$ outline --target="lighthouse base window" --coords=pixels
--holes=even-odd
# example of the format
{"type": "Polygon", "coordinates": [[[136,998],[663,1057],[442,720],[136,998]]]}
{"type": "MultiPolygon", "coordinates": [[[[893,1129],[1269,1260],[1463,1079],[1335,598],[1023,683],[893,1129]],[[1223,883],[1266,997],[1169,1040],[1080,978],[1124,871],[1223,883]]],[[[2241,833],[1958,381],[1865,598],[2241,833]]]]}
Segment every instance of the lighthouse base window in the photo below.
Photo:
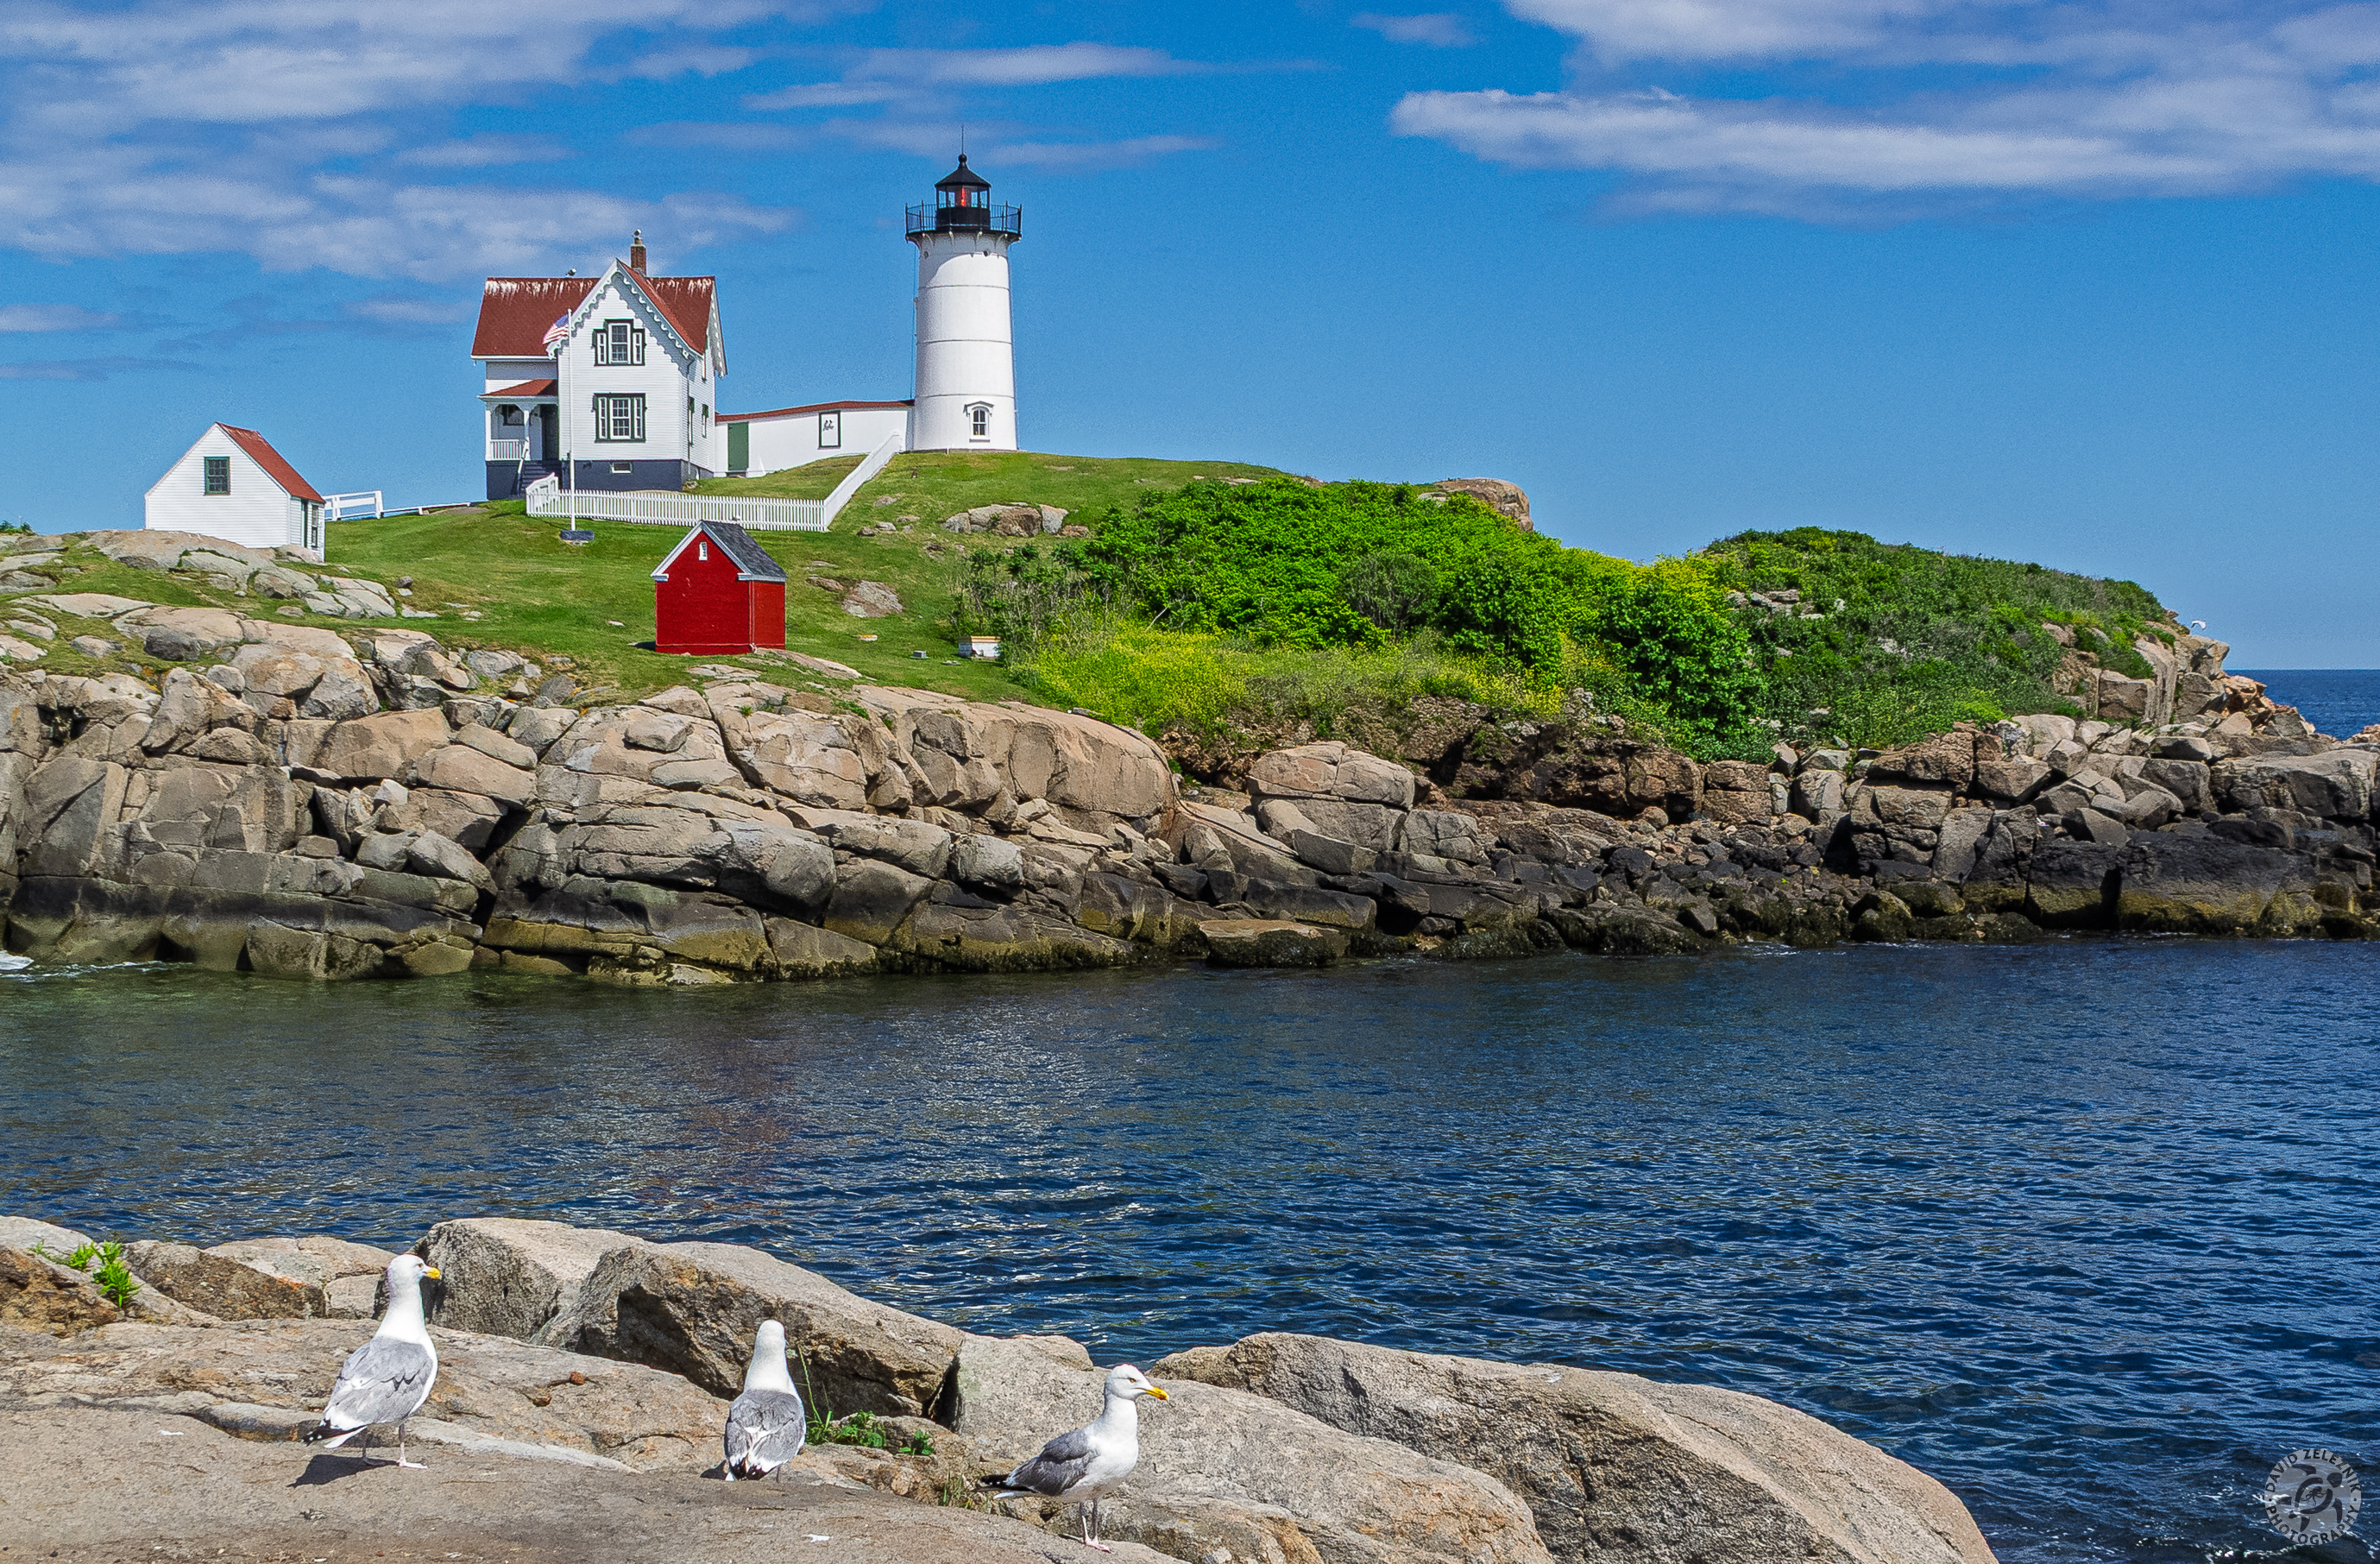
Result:
{"type": "Polygon", "coordinates": [[[969,421],[970,437],[977,439],[988,439],[990,434],[989,425],[991,410],[990,405],[978,404],[967,407],[966,410],[969,421]]]}

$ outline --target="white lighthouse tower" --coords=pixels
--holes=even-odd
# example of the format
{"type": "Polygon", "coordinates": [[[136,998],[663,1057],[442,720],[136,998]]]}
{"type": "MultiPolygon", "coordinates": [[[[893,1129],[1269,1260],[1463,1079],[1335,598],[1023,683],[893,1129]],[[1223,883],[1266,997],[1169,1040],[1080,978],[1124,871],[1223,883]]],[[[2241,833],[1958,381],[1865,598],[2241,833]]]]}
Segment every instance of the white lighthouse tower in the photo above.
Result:
{"type": "Polygon", "coordinates": [[[916,374],[909,448],[1017,450],[1007,249],[1020,237],[1021,208],[990,204],[990,183],[969,168],[963,153],[953,172],[938,183],[934,205],[908,207],[906,232],[919,252],[916,301],[916,374]]]}

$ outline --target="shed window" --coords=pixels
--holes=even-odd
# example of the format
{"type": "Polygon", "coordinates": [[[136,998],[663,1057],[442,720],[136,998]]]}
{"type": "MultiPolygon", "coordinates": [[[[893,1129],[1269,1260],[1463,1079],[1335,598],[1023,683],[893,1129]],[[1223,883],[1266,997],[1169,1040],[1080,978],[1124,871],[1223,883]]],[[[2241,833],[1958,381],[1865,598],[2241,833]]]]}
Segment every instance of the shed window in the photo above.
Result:
{"type": "Polygon", "coordinates": [[[599,395],[593,397],[597,441],[601,442],[641,442],[645,437],[645,416],[646,397],[642,395],[599,395]]]}
{"type": "Polygon", "coordinates": [[[229,457],[208,457],[203,458],[203,494],[207,495],[228,495],[230,492],[229,457]]]}
{"type": "Polygon", "coordinates": [[[707,562],[709,556],[707,541],[698,542],[698,560],[707,562]]]}
{"type": "Polygon", "coordinates": [[[646,334],[629,319],[605,321],[595,336],[595,360],[598,365],[642,365],[645,360],[646,334]]]}

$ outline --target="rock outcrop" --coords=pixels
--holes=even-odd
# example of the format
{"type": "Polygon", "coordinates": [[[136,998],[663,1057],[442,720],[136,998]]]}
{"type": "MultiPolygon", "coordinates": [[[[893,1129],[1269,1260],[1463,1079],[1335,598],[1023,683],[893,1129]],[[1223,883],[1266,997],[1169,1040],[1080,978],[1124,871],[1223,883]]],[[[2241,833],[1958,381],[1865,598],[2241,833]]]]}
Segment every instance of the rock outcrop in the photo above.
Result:
{"type": "Polygon", "coordinates": [[[1715,1564],[1757,1564],[1786,1558],[1834,1564],[1987,1564],[1993,1556],[1962,1504],[1936,1480],[1812,1417],[1755,1397],[1709,1387],[1663,1384],[1627,1375],[1547,1364],[1520,1365],[1382,1349],[1307,1336],[1269,1334],[1164,1358],[1150,1370],[1167,1382],[1187,1379],[1267,1396],[1346,1432],[1389,1440],[1493,1475],[1526,1503],[1553,1558],[1614,1564],[1662,1564],[1685,1558],[1715,1564]]]}
{"type": "MultiPolygon", "coordinates": [[[[1261,1336],[1176,1354],[1152,1366],[1170,1399],[1143,1406],[1140,1467],[1102,1514],[1120,1558],[1289,1564],[1549,1564],[1553,1561],[1803,1558],[1837,1564],[1989,1564],[1991,1556],[1957,1498],[1925,1475],[1813,1418],[1752,1396],[1585,1370],[1425,1356],[1294,1336],[1261,1336]]],[[[1019,1558],[1009,1539],[1073,1531],[1069,1507],[985,1491],[1016,1462],[1099,1410],[1101,1376],[1080,1344],[1057,1337],[983,1338],[876,1304],[756,1250],[503,1218],[441,1222],[413,1246],[447,1273],[431,1321],[442,1364],[436,1390],[407,1429],[413,1444],[472,1458],[466,1466],[431,1453],[431,1470],[502,1471],[505,1492],[526,1494],[565,1473],[601,1476],[619,1494],[655,1475],[686,1480],[672,1514],[745,1486],[690,1483],[717,1464],[719,1430],[759,1319],[783,1319],[811,1411],[843,1416],[872,1398],[893,1449],[819,1441],[763,1491],[779,1512],[813,1485],[887,1496],[978,1529],[978,1552],[897,1552],[886,1558],[1019,1558]],[[458,1327],[459,1319],[505,1321],[509,1335],[458,1327]]],[[[79,1279],[12,1246],[69,1230],[0,1217],[0,1407],[17,1430],[38,1415],[51,1442],[136,1414],[152,1447],[161,1420],[188,1419],[186,1436],[282,1446],[310,1427],[344,1358],[372,1328],[362,1319],[128,1321],[79,1279]]],[[[149,1257],[249,1256],[317,1277],[382,1252],[322,1238],[264,1238],[200,1249],[159,1240],[128,1247],[149,1257]]],[[[273,1493],[355,1472],[350,1457],[285,1450],[273,1493]]],[[[70,1541],[56,1510],[12,1506],[10,1540],[70,1541]]]]}
{"type": "MultiPolygon", "coordinates": [[[[1169,1400],[1144,1404],[1140,1420],[1141,1474],[1127,1497],[1102,1505],[1102,1531],[1186,1560],[1212,1558],[1310,1559],[1321,1564],[1382,1564],[1442,1560],[1450,1564],[1523,1564],[1551,1559],[1526,1509],[1498,1480],[1388,1441],[1345,1432],[1267,1397],[1196,1383],[1168,1385],[1169,1400]]],[[[1102,1407],[1102,1372],[1068,1364],[1039,1344],[969,1338],[958,1354],[950,1424],[1002,1472],[1038,1451],[1052,1434],[1087,1423],[1102,1407]]],[[[1034,1514],[1045,1508],[1026,1500],[1007,1502],[1034,1514]]]]}
{"type": "Polygon", "coordinates": [[[875,972],[1055,970],[1201,958],[1224,965],[1314,965],[1391,950],[1474,959],[1573,948],[1616,955],[1670,954],[1732,939],[2014,939],[2071,927],[2228,935],[2369,933],[2380,746],[2325,739],[2251,681],[2222,673],[2222,643],[2179,637],[2134,726],[2055,715],[1966,726],[1888,753],[1778,747],[1771,761],[1697,763],[1583,706],[1552,722],[1501,720],[1434,696],[1417,702],[1392,761],[1340,739],[1281,742],[1245,755],[1176,752],[1212,785],[1184,793],[1157,742],[1087,715],[855,683],[830,693],[765,682],[729,664],[634,703],[580,703],[573,682],[506,651],[449,649],[419,629],[336,632],[215,611],[48,597],[63,612],[104,613],[182,662],[155,685],[0,670],[0,898],[7,948],[47,960],[186,959],[214,968],[312,979],[435,976],[479,967],[646,986],[828,978],[875,972]]]}

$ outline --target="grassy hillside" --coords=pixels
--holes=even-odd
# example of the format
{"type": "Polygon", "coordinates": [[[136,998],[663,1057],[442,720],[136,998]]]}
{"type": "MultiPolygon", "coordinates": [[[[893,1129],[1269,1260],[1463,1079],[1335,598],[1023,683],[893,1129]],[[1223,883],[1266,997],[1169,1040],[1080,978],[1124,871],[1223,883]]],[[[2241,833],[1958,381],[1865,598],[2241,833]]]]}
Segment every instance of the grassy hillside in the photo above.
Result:
{"type": "Polygon", "coordinates": [[[1797,590],[1803,600],[1782,614],[1747,603],[1737,614],[1760,672],[1756,712],[1789,733],[1840,738],[1856,745],[1895,742],[1959,721],[2061,708],[2048,683],[2065,650],[2042,626],[2051,622],[2070,628],[2078,646],[2115,670],[2143,678],[2151,671],[2131,643],[2143,634],[2170,641],[2175,628],[2158,600],[2133,582],[2090,578],[2031,564],[1956,556],[1878,542],[1861,533],[1804,528],[1779,533],[1746,532],[1706,549],[1721,582],[1747,593],[1797,590]]]}

